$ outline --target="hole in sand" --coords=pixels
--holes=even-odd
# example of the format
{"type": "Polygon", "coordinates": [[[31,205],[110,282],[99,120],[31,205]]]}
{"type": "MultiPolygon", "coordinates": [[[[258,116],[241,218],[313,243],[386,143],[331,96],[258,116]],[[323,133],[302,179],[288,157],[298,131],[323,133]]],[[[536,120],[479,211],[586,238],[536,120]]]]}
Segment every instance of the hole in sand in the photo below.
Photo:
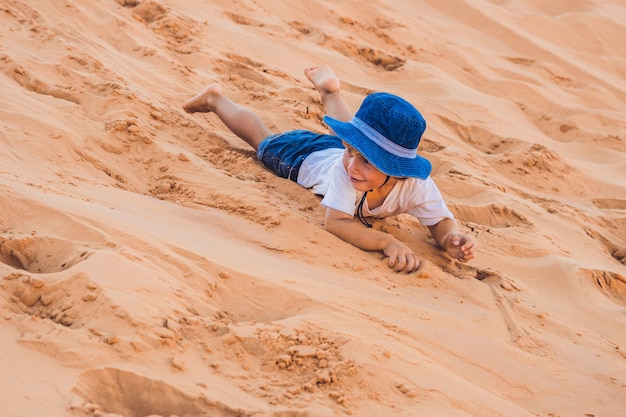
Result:
{"type": "Polygon", "coordinates": [[[77,411],[93,411],[117,414],[127,417],[143,417],[152,415],[167,416],[209,416],[222,417],[254,415],[240,409],[233,409],[219,402],[207,399],[202,393],[191,393],[188,389],[184,392],[170,384],[163,381],[152,379],[130,372],[117,369],[107,368],[87,371],[80,375],[78,383],[74,390],[84,401],[84,405],[73,405],[72,410],[77,411]]]}
{"type": "Polygon", "coordinates": [[[47,237],[35,237],[31,236],[17,237],[6,237],[0,236],[0,262],[16,268],[24,270],[33,273],[52,273],[66,270],[88,257],[89,253],[85,251],[80,251],[72,244],[63,240],[47,237]]]}

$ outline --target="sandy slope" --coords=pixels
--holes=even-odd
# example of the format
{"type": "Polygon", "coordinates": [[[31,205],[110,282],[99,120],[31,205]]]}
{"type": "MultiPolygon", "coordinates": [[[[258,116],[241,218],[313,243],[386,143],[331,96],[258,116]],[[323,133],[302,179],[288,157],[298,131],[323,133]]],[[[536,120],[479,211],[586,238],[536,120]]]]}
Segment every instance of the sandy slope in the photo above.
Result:
{"type": "Polygon", "coordinates": [[[357,2],[85,0],[80,2],[9,0],[0,5],[0,115],[0,325],[1,416],[341,416],[461,416],[622,417],[626,406],[626,61],[626,7],[619,1],[468,0],[455,2],[401,0],[357,2]],[[345,98],[354,110],[367,92],[384,90],[402,95],[422,111],[430,123],[420,151],[434,163],[433,176],[463,228],[480,242],[479,256],[467,266],[456,263],[440,252],[418,222],[403,216],[375,224],[421,252],[424,268],[410,276],[393,274],[379,254],[360,251],[324,231],[319,199],[291,182],[274,177],[255,160],[253,153],[212,115],[187,115],[180,105],[209,82],[218,80],[230,97],[257,110],[274,131],[302,128],[324,131],[320,102],[301,69],[316,63],[330,63],[342,80],[345,98]]]}

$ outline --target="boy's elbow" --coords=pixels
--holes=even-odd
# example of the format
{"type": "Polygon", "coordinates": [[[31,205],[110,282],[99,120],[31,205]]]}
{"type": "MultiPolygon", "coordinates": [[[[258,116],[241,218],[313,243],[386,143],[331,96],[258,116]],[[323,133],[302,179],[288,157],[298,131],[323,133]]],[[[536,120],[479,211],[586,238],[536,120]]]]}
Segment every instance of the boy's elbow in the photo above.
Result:
{"type": "Polygon", "coordinates": [[[325,230],[333,234],[338,235],[342,235],[348,230],[349,230],[353,221],[353,217],[346,213],[339,211],[328,208],[324,220],[324,226],[325,230]]]}
{"type": "Polygon", "coordinates": [[[324,229],[329,232],[333,234],[337,235],[341,234],[341,231],[345,225],[346,221],[344,219],[343,221],[339,219],[330,219],[326,218],[324,224],[324,229]]]}
{"type": "Polygon", "coordinates": [[[335,234],[336,228],[336,222],[332,221],[329,221],[327,218],[324,223],[324,229],[328,232],[335,234]]]}

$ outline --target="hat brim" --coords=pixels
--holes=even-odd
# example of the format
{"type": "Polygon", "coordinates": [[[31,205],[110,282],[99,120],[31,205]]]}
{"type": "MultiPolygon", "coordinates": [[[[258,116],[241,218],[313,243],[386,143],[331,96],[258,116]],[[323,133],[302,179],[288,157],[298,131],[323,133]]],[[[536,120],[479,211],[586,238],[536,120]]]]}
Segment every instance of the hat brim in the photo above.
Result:
{"type": "Polygon", "coordinates": [[[325,115],[324,120],[341,140],[343,140],[358,151],[365,158],[380,171],[385,174],[395,177],[413,177],[422,179],[426,179],[430,175],[432,168],[431,162],[415,153],[415,158],[400,157],[385,150],[375,143],[351,123],[337,120],[325,115]]]}

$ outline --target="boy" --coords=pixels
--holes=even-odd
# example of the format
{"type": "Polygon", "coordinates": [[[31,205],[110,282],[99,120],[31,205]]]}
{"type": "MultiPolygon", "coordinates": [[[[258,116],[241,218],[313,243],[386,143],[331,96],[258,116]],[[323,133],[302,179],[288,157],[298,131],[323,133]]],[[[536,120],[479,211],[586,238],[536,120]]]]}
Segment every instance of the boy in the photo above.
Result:
{"type": "Polygon", "coordinates": [[[294,181],[315,193],[323,196],[321,204],[326,208],[325,229],[362,250],[381,251],[388,257],[388,266],[398,272],[411,273],[419,268],[420,260],[410,248],[389,234],[372,229],[367,217],[381,218],[404,213],[411,214],[428,227],[434,239],[450,256],[464,263],[474,257],[475,243],[471,237],[459,233],[456,221],[444,202],[439,191],[430,176],[431,163],[417,154],[417,148],[426,125],[422,115],[410,104],[401,98],[387,93],[374,93],[367,96],[353,117],[341,95],[339,80],[327,65],[305,68],[305,74],[319,92],[327,114],[323,120],[331,127],[332,136],[303,130],[273,134],[256,114],[225,97],[219,84],[212,84],[182,105],[187,113],[212,112],[235,134],[255,149],[258,158],[277,175],[294,181]]]}

